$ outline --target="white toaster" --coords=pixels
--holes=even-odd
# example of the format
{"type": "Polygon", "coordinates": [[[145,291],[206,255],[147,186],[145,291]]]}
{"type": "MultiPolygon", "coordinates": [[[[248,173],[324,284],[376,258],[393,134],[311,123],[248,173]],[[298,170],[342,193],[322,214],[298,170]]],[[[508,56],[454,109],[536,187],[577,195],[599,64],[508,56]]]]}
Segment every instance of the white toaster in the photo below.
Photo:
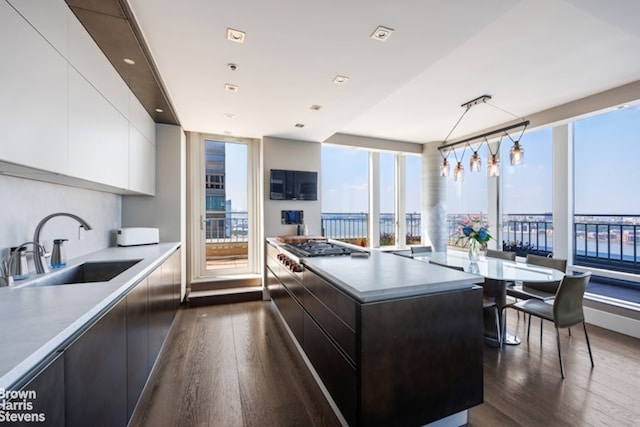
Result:
{"type": "Polygon", "coordinates": [[[132,227],[130,228],[122,228],[117,230],[117,246],[130,246],[156,244],[159,243],[159,228],[143,227],[132,227]]]}

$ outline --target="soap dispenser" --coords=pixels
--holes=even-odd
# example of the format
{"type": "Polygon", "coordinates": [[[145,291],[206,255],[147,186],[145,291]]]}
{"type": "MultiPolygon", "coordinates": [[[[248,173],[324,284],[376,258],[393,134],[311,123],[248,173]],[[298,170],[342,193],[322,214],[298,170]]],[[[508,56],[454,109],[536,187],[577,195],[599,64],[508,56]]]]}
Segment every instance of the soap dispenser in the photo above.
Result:
{"type": "Polygon", "coordinates": [[[51,268],[61,268],[66,266],[66,256],[65,249],[63,243],[69,239],[55,239],[53,242],[53,247],[51,259],[51,268]]]}
{"type": "MultiPolygon", "coordinates": [[[[26,255],[26,248],[27,247],[23,246],[18,250],[18,254],[14,254],[10,259],[11,261],[9,267],[8,265],[9,270],[8,275],[17,280],[24,279],[28,277],[28,267],[26,255]]],[[[17,249],[14,247],[11,248],[11,254],[17,249]]]]}

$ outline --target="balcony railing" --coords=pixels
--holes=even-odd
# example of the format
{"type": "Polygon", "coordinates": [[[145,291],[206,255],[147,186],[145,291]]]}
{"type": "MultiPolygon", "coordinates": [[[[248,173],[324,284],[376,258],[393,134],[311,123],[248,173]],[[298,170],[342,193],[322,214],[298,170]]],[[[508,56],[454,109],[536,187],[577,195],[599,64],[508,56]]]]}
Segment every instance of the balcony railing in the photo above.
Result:
{"type": "Polygon", "coordinates": [[[206,211],[206,239],[208,243],[248,242],[248,212],[226,211],[206,211]]]}
{"type": "MultiPolygon", "coordinates": [[[[582,266],[634,273],[640,273],[640,215],[593,215],[575,214],[574,219],[574,230],[573,235],[574,243],[573,264],[582,266]]],[[[509,214],[503,216],[502,237],[503,250],[515,252],[521,257],[529,253],[545,256],[553,252],[553,222],[550,214],[509,214]]],[[[448,219],[449,245],[455,245],[459,222],[466,214],[451,214],[448,219]]]]}
{"type": "MultiPolygon", "coordinates": [[[[367,213],[322,213],[321,218],[323,236],[333,239],[358,244],[366,247],[368,243],[368,231],[369,217],[367,213]]],[[[380,213],[380,246],[395,245],[395,214],[387,213],[380,213]]],[[[417,213],[406,213],[406,230],[407,234],[406,239],[406,244],[419,244],[421,240],[421,215],[417,213]]]]}
{"type": "Polygon", "coordinates": [[[597,268],[605,268],[634,273],[640,273],[640,216],[634,215],[574,215],[574,264],[597,268]]]}

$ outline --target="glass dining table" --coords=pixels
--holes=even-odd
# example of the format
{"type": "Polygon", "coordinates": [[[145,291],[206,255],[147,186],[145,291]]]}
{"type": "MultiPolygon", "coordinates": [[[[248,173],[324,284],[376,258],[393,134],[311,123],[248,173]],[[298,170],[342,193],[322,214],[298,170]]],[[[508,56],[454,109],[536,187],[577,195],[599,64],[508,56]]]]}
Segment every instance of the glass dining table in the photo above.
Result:
{"type": "MultiPolygon", "coordinates": [[[[458,251],[448,251],[446,252],[431,252],[415,254],[411,257],[418,261],[449,267],[461,268],[466,272],[483,276],[486,282],[491,281],[492,284],[498,284],[501,300],[506,301],[507,286],[524,282],[551,282],[560,281],[565,276],[564,272],[550,268],[521,262],[489,257],[481,255],[478,261],[471,263],[466,252],[458,251]]],[[[503,313],[504,306],[498,303],[500,326],[504,333],[502,338],[504,344],[515,345],[520,343],[519,337],[506,332],[506,319],[503,313]]]]}

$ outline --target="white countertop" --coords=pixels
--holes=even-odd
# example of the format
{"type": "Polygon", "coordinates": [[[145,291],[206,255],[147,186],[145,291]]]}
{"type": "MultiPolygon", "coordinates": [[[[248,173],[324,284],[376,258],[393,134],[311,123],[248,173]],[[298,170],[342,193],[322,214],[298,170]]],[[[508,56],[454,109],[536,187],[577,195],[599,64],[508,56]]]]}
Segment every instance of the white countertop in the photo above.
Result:
{"type": "Polygon", "coordinates": [[[364,303],[436,293],[467,289],[484,282],[482,277],[448,268],[421,262],[389,253],[377,251],[371,251],[370,256],[366,258],[343,256],[312,257],[302,259],[302,263],[308,268],[338,286],[346,293],[358,301],[364,303]]]}
{"type": "MultiPolygon", "coordinates": [[[[141,246],[107,248],[69,261],[68,268],[86,261],[114,261],[139,259],[143,260],[108,282],[104,282],[35,287],[0,287],[0,390],[8,388],[62,346],[89,322],[96,318],[118,301],[137,283],[170,256],[181,244],[173,242],[141,246]]],[[[20,286],[25,282],[19,281],[15,285],[20,286]]]]}

